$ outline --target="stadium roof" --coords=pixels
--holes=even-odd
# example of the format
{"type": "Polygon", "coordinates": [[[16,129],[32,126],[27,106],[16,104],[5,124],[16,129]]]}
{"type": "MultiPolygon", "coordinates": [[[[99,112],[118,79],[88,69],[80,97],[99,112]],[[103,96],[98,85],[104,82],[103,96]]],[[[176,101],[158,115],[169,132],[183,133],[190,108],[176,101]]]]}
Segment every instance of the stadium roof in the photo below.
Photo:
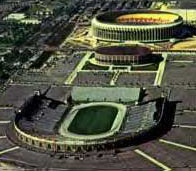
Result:
{"type": "Polygon", "coordinates": [[[144,56],[151,53],[150,49],[149,48],[137,45],[132,46],[128,45],[124,46],[109,46],[99,47],[96,49],[96,53],[100,54],[111,55],[137,55],[144,56]]]}
{"type": "Polygon", "coordinates": [[[73,87],[73,89],[71,93],[72,99],[75,101],[82,101],[97,102],[101,102],[105,101],[110,102],[129,102],[138,101],[140,93],[140,88],[134,88],[116,87],[73,87]]]}

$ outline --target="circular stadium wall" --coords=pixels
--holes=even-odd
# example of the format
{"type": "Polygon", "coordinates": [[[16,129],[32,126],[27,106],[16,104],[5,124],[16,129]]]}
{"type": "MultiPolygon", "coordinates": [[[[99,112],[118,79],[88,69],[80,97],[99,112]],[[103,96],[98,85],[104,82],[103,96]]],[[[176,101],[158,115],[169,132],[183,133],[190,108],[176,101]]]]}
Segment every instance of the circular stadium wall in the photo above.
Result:
{"type": "Polygon", "coordinates": [[[126,45],[128,46],[108,46],[100,47],[96,48],[95,53],[95,58],[98,63],[107,64],[130,64],[137,65],[151,63],[152,61],[152,54],[150,49],[148,48],[136,45],[134,46],[130,46],[126,45]]]}
{"type": "Polygon", "coordinates": [[[95,39],[103,41],[116,42],[134,41],[139,42],[147,42],[166,41],[174,37],[177,29],[183,22],[182,17],[177,14],[162,11],[142,10],[135,10],[131,11],[118,11],[108,12],[98,15],[92,20],[92,24],[91,28],[92,34],[95,39]]]}

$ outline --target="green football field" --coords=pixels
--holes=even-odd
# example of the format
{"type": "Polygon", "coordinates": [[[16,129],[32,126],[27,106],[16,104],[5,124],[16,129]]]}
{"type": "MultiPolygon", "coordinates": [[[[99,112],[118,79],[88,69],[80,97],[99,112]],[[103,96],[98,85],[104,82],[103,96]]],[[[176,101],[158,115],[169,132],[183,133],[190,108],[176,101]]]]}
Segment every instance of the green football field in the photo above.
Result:
{"type": "Polygon", "coordinates": [[[83,108],[79,110],[74,118],[68,128],[69,131],[78,134],[89,135],[93,135],[103,133],[109,131],[111,128],[118,112],[118,109],[114,107],[110,106],[92,106],[84,108],[83,108]]]}

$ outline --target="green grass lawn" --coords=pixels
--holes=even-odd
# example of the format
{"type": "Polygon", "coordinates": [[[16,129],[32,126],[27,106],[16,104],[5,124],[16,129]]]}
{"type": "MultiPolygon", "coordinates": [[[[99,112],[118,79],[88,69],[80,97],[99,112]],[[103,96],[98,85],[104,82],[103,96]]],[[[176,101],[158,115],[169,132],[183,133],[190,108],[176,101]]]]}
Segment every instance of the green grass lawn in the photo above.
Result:
{"type": "Polygon", "coordinates": [[[68,128],[69,131],[77,134],[88,135],[94,135],[106,132],[110,130],[117,114],[118,113],[118,109],[114,107],[108,106],[90,106],[92,107],[87,107],[79,110],[78,112],[71,123],[68,128]]]}

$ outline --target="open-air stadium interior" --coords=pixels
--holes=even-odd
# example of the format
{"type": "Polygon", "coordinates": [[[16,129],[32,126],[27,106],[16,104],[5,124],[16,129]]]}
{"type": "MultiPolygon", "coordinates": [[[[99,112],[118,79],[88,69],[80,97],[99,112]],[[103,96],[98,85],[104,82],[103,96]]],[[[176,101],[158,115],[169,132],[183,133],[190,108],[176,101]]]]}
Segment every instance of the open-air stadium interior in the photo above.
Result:
{"type": "Polygon", "coordinates": [[[44,94],[35,94],[26,101],[17,112],[13,127],[18,142],[22,142],[29,147],[47,152],[53,151],[60,152],[87,152],[99,148],[100,145],[107,150],[109,144],[117,145],[117,146],[128,138],[132,139],[143,134],[147,131],[157,126],[162,118],[166,101],[165,97],[159,96],[157,100],[152,99],[144,102],[143,97],[146,90],[140,90],[137,88],[117,88],[113,87],[109,88],[97,88],[97,90],[90,87],[91,93],[86,97],[87,87],[74,87],[71,94],[67,99],[66,103],[49,98],[44,94]],[[104,96],[109,95],[116,90],[117,95],[114,95],[110,102],[106,98],[102,99],[98,96],[96,96],[98,92],[104,96]],[[134,95],[128,101],[125,95],[129,93],[134,95]],[[121,90],[123,96],[119,99],[118,95],[121,95],[117,92],[121,90]],[[81,95],[79,98],[74,96],[76,92],[81,95]],[[57,149],[52,148],[56,143],[57,149]],[[84,89],[84,94],[81,90],[84,89]]]}
{"type": "Polygon", "coordinates": [[[176,14],[167,12],[160,11],[142,10],[138,10],[134,11],[117,11],[101,14],[95,17],[92,21],[92,34],[95,39],[102,41],[125,42],[129,41],[144,42],[150,42],[163,41],[171,39],[176,35],[177,30],[183,22],[182,17],[176,14]]]}
{"type": "Polygon", "coordinates": [[[110,106],[106,106],[99,104],[101,105],[85,107],[85,108],[79,110],[73,120],[73,121],[68,128],[69,131],[77,134],[90,135],[94,135],[98,134],[103,133],[110,130],[112,126],[118,112],[118,109],[114,107],[110,106]],[[84,126],[87,125],[88,125],[88,127],[84,126]]]}
{"type": "Polygon", "coordinates": [[[126,14],[118,17],[117,20],[118,23],[133,23],[138,22],[138,24],[147,22],[145,23],[160,24],[165,24],[175,22],[173,21],[178,20],[178,16],[174,14],[154,13],[149,13],[151,14],[146,13],[142,13],[140,14],[126,14]]]}
{"type": "Polygon", "coordinates": [[[180,170],[187,171],[196,169],[196,115],[196,59],[196,6],[194,0],[181,0],[175,1],[167,0],[163,2],[150,0],[69,0],[65,2],[55,0],[50,2],[37,2],[31,1],[27,3],[0,1],[0,19],[9,18],[1,21],[0,34],[3,44],[0,40],[0,66],[3,72],[10,76],[1,80],[2,74],[0,69],[0,170],[44,169],[49,170],[82,170],[87,171],[96,170],[119,171],[136,170],[140,171],[167,170],[180,170]],[[19,18],[15,21],[6,16],[13,15],[38,20],[38,24],[25,25],[19,18]],[[18,41],[22,33],[26,40],[18,41]],[[18,43],[12,44],[13,39],[18,43]],[[20,64],[21,60],[26,62],[20,64]],[[29,32],[24,31],[30,28],[29,32]],[[4,38],[9,35],[9,39],[4,38]]]}

